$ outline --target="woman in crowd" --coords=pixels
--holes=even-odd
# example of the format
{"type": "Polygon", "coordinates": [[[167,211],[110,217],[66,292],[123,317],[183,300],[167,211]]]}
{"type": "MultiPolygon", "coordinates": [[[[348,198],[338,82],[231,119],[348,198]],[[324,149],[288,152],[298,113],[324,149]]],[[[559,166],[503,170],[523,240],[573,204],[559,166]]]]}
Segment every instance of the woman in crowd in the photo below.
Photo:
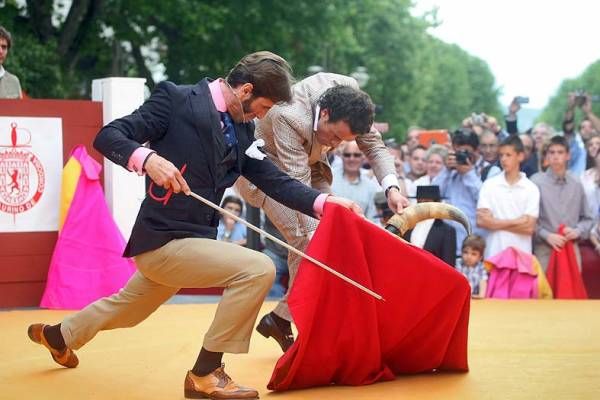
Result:
{"type": "Polygon", "coordinates": [[[586,167],[587,169],[594,168],[595,164],[595,158],[597,154],[600,150],[600,133],[595,133],[594,131],[586,142],[586,148],[587,154],[586,167]]]}
{"type": "Polygon", "coordinates": [[[448,154],[447,148],[441,145],[435,144],[428,148],[425,158],[426,164],[426,174],[419,178],[414,181],[414,186],[427,186],[432,185],[433,180],[441,171],[444,167],[446,158],[448,154]]]}
{"type": "Polygon", "coordinates": [[[592,211],[594,220],[598,221],[600,217],[600,135],[597,135],[588,140],[588,155],[592,156],[592,159],[594,163],[592,167],[586,170],[581,177],[582,183],[587,199],[589,207],[592,211]]]}

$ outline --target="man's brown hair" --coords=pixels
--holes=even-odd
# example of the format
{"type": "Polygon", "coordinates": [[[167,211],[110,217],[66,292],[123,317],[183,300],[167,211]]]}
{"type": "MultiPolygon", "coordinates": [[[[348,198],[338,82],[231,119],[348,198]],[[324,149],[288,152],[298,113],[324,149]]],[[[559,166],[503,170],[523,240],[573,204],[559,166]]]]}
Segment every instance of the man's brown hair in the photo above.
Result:
{"type": "Polygon", "coordinates": [[[477,235],[468,235],[463,242],[462,246],[462,250],[463,250],[468,247],[472,249],[472,250],[479,251],[481,255],[483,255],[485,250],[486,244],[485,240],[481,237],[477,235]]]}
{"type": "Polygon", "coordinates": [[[289,102],[292,97],[291,87],[293,80],[291,72],[291,68],[285,59],[273,53],[266,51],[260,51],[245,56],[239,61],[229,73],[226,80],[232,87],[236,87],[245,83],[251,83],[253,87],[252,97],[264,97],[271,100],[276,103],[281,102],[289,102]]]}
{"type": "Polygon", "coordinates": [[[4,38],[5,39],[7,43],[8,49],[10,49],[12,45],[12,38],[10,32],[6,30],[3,26],[0,26],[0,38],[4,38]]]}

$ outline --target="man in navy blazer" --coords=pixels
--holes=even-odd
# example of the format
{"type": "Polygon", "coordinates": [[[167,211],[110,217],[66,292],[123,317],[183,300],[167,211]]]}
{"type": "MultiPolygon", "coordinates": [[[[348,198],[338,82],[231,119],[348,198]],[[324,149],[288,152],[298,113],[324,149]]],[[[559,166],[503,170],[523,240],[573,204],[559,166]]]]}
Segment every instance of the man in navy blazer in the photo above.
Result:
{"type": "Polygon", "coordinates": [[[258,52],[246,56],[231,70],[226,79],[204,80],[195,85],[179,86],[169,82],[160,83],[146,102],[132,114],[109,123],[98,134],[94,146],[110,160],[141,175],[145,173],[147,186],[153,190],[153,197],[147,197],[142,204],[124,255],[134,257],[138,270],[119,293],[95,302],[56,325],[32,324],[28,332],[31,339],[47,348],[56,362],[71,369],[79,362],[73,350],[79,349],[102,330],[133,326],[141,322],[182,287],[224,287],[223,296],[195,364],[185,377],[184,390],[186,398],[257,398],[256,390],[237,385],[224,371],[221,361],[223,353],[244,353],[248,351],[250,336],[260,307],[273,282],[275,271],[272,261],[261,253],[233,244],[215,240],[219,217],[217,211],[186,195],[192,191],[219,205],[225,189],[240,176],[244,176],[269,196],[289,207],[311,216],[320,216],[325,202],[335,202],[360,213],[360,207],[346,199],[322,194],[284,174],[268,159],[246,152],[254,140],[253,117],[261,118],[276,103],[291,100],[291,75],[287,61],[272,53],[258,52]]]}

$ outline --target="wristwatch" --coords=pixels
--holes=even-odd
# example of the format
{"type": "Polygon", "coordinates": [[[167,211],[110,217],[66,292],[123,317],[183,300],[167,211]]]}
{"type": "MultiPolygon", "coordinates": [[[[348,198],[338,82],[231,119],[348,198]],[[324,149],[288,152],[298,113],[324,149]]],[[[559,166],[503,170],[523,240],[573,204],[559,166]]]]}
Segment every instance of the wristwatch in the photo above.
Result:
{"type": "Polygon", "coordinates": [[[388,192],[389,194],[390,189],[394,188],[398,190],[399,193],[400,191],[400,190],[399,186],[395,185],[392,185],[388,187],[385,191],[385,195],[386,199],[388,196],[388,192]]]}

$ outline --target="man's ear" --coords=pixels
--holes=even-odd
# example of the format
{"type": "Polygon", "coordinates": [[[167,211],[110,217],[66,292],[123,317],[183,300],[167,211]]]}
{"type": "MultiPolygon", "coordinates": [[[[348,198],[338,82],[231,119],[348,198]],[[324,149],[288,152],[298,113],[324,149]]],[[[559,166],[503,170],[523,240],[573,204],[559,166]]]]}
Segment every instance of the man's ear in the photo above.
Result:
{"type": "Polygon", "coordinates": [[[253,84],[251,83],[243,83],[239,88],[240,97],[241,101],[244,101],[249,99],[252,98],[253,92],[253,84]]]}
{"type": "Polygon", "coordinates": [[[320,118],[325,118],[325,120],[327,120],[329,116],[329,110],[325,108],[320,110],[320,118]]]}

